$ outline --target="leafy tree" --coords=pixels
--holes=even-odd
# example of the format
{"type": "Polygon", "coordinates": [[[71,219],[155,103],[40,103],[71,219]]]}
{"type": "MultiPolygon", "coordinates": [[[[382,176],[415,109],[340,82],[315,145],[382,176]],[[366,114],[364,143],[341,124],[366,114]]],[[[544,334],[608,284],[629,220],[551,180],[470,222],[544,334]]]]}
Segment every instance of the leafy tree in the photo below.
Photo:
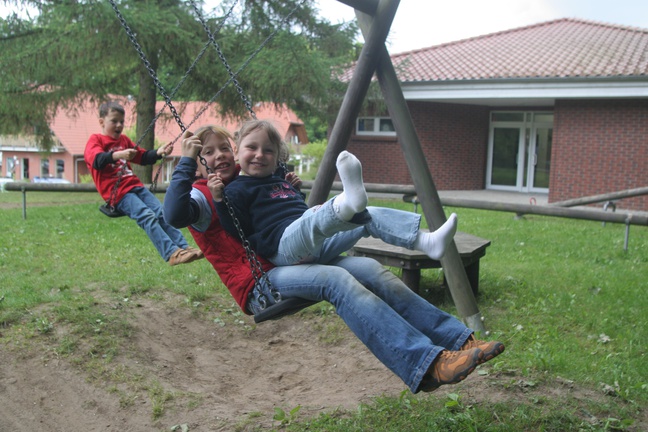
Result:
{"type": "MultiPolygon", "coordinates": [[[[354,23],[335,25],[317,18],[311,1],[275,0],[262,2],[247,0],[238,5],[232,0],[226,0],[214,11],[197,14],[192,2],[176,0],[113,0],[142,50],[138,53],[109,1],[85,0],[6,0],[10,4],[30,5],[39,10],[35,17],[7,16],[0,21],[0,134],[35,134],[44,150],[52,146],[52,139],[48,125],[58,109],[66,109],[72,114],[81,100],[101,101],[111,94],[132,95],[136,101],[137,119],[136,131],[142,148],[154,148],[154,133],[143,134],[156,116],[155,102],[162,97],[150,75],[152,70],[172,100],[210,100],[217,94],[216,105],[222,115],[247,116],[242,94],[253,102],[266,101],[288,105],[304,118],[316,117],[330,122],[331,106],[337,106],[343,92],[331,78],[334,68],[352,61],[355,53],[353,42],[358,30],[354,23]],[[223,63],[223,59],[229,64],[231,74],[242,68],[236,79],[241,91],[231,84],[223,90],[223,86],[231,77],[223,63]],[[209,40],[203,26],[212,32],[220,28],[214,39],[220,50],[220,54],[212,45],[205,48],[209,40]],[[203,55],[189,75],[184,74],[201,51],[203,55]],[[175,95],[171,92],[182,79],[186,79],[175,95]],[[296,7],[292,16],[284,23],[283,18],[296,7]],[[148,59],[149,67],[145,67],[141,57],[148,59]],[[224,20],[230,8],[233,13],[224,20]]],[[[137,173],[146,181],[151,179],[151,166],[137,173]]],[[[198,1],[198,10],[205,5],[198,1]]]]}

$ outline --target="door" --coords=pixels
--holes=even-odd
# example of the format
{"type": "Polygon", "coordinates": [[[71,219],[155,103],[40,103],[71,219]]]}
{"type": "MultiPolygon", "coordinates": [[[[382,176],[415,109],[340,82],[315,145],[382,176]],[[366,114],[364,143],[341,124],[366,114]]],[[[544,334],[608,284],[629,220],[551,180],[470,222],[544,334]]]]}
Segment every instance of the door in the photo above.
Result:
{"type": "Polygon", "coordinates": [[[541,192],[548,193],[552,138],[553,120],[553,113],[517,112],[492,112],[489,139],[487,177],[486,185],[487,189],[493,189],[526,192],[541,192]]]}
{"type": "Polygon", "coordinates": [[[494,188],[510,189],[515,190],[519,188],[518,182],[519,174],[518,172],[520,147],[523,145],[523,129],[518,127],[496,127],[492,129],[492,145],[490,169],[491,172],[489,185],[494,188]]]}

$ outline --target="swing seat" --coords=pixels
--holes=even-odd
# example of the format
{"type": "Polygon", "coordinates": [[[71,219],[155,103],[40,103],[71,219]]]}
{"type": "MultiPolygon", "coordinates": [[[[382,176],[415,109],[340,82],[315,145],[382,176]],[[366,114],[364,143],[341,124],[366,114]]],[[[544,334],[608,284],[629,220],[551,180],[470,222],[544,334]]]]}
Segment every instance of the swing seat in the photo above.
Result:
{"type": "Polygon", "coordinates": [[[298,312],[303,309],[320,302],[296,297],[282,299],[282,300],[267,307],[263,310],[254,315],[254,319],[255,323],[260,323],[269,320],[275,320],[298,312]]]}
{"type": "Polygon", "coordinates": [[[99,210],[105,215],[109,217],[114,218],[125,216],[126,215],[115,208],[115,207],[108,205],[108,203],[105,203],[99,207],[99,210]]]}

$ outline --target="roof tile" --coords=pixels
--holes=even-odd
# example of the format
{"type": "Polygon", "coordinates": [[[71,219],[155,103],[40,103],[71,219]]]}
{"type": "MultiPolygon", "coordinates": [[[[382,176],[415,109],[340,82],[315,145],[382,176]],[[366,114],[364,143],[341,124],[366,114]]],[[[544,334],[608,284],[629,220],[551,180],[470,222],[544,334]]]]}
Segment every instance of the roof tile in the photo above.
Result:
{"type": "Polygon", "coordinates": [[[565,18],[416,50],[390,55],[401,82],[536,78],[618,77],[648,77],[648,29],[642,29],[576,19],[565,18]]]}

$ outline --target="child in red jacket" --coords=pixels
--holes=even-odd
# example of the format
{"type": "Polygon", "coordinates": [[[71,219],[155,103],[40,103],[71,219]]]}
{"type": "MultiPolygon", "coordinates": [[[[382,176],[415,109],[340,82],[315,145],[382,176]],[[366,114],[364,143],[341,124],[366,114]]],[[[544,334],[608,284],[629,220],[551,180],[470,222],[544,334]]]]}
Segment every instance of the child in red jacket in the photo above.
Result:
{"type": "Polygon", "coordinates": [[[132,218],[147,234],[163,259],[172,265],[191,262],[204,256],[199,249],[190,247],[180,231],[167,223],[164,219],[161,202],[144,185],[132,171],[130,162],[142,165],[151,165],[172,151],[174,145],[170,143],[155,150],[145,150],[135,145],[132,140],[122,134],[124,126],[125,110],[119,103],[112,101],[101,104],[99,111],[99,121],[103,133],[91,135],[86,145],[84,156],[85,161],[98,191],[104,200],[117,211],[132,218]]]}

